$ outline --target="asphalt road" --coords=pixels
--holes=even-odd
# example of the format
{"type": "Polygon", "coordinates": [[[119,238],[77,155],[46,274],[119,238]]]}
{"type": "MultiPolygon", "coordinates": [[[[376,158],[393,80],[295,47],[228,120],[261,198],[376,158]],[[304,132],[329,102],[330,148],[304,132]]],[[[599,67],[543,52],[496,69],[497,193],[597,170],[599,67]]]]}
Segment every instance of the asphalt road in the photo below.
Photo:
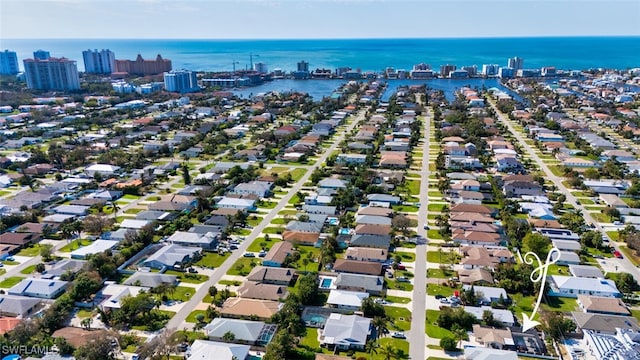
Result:
{"type": "MultiPolygon", "coordinates": [[[[566,201],[576,208],[581,211],[585,221],[588,223],[594,224],[596,229],[604,234],[605,233],[602,227],[590,214],[583,206],[578,203],[576,198],[562,182],[565,178],[554,175],[549,168],[536,153],[532,147],[526,143],[522,134],[515,130],[508,118],[497,109],[494,102],[490,99],[489,103],[495,111],[499,120],[504,123],[514,136],[520,143],[531,157],[545,174],[547,179],[553,182],[559,191],[566,196],[566,201]]],[[[632,274],[637,281],[640,282],[640,272],[626,257],[623,259],[612,260],[618,262],[618,267],[619,271],[623,271],[632,274]]],[[[615,242],[611,241],[610,243],[615,249],[619,251],[619,245],[615,242]]]]}
{"type": "MultiPolygon", "coordinates": [[[[426,302],[426,258],[427,246],[426,242],[421,242],[417,245],[415,255],[416,255],[414,273],[414,287],[412,301],[412,316],[411,329],[406,334],[410,347],[409,352],[410,358],[416,360],[425,358],[425,339],[426,335],[425,330],[426,302]]],[[[430,175],[429,166],[430,126],[430,110],[427,110],[427,114],[425,117],[425,128],[424,133],[422,167],[420,173],[421,177],[420,194],[420,205],[418,213],[418,226],[417,233],[420,238],[427,239],[427,231],[423,228],[427,223],[428,201],[429,175],[430,175]]]]}
{"type": "Polygon", "coordinates": [[[352,116],[351,122],[334,141],[332,145],[327,149],[324,152],[315,163],[305,174],[300,180],[296,182],[288,193],[279,201],[278,205],[267,214],[258,226],[254,227],[253,231],[241,244],[238,249],[234,251],[214,273],[204,285],[200,287],[187,303],[179,310],[167,324],[166,329],[181,329],[184,321],[187,317],[203,299],[207,295],[209,287],[217,284],[237,260],[243,256],[249,246],[262,232],[288,203],[291,198],[298,192],[309,179],[314,169],[320,167],[350,131],[365,117],[366,109],[362,109],[354,116],[352,116]]]}

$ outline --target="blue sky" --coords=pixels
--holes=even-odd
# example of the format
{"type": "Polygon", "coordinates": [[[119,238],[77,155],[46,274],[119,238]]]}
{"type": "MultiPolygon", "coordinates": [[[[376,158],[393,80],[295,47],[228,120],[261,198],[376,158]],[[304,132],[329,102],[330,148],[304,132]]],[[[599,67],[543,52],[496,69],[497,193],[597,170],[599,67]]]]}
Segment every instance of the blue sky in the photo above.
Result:
{"type": "Polygon", "coordinates": [[[0,0],[0,38],[71,38],[199,38],[222,39],[304,38],[493,37],[590,35],[640,35],[640,0],[479,0],[473,1],[449,0],[188,0],[0,0]]]}

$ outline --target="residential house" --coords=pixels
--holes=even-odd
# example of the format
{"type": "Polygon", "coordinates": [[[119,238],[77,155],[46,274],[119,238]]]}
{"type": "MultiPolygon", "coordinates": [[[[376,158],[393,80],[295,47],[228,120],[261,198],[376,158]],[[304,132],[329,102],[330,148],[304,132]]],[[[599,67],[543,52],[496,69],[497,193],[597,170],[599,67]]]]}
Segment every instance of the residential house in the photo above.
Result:
{"type": "Polygon", "coordinates": [[[333,178],[327,178],[320,180],[318,183],[318,187],[321,188],[344,189],[346,189],[347,186],[347,182],[341,179],[333,178]]]}
{"type": "Polygon", "coordinates": [[[479,268],[468,270],[462,270],[458,271],[459,280],[462,284],[469,285],[493,285],[494,281],[491,271],[485,269],[479,268]]]}
{"type": "Polygon", "coordinates": [[[279,285],[275,285],[260,283],[254,283],[247,280],[237,291],[238,296],[244,298],[278,301],[286,299],[289,294],[288,290],[286,286],[279,285]]]}
{"type": "Polygon", "coordinates": [[[222,317],[246,319],[251,318],[256,318],[260,320],[268,320],[280,310],[283,304],[283,303],[276,301],[262,300],[234,297],[226,299],[219,310],[222,317]]]}
{"type": "Polygon", "coordinates": [[[277,243],[273,245],[269,251],[263,259],[262,265],[266,267],[281,267],[285,261],[288,256],[293,253],[293,247],[291,242],[286,241],[282,241],[277,243]]]}
{"type": "Polygon", "coordinates": [[[153,272],[136,272],[125,280],[123,284],[126,285],[137,286],[149,288],[155,288],[163,284],[174,285],[178,283],[177,276],[173,275],[159,273],[153,272]]]}
{"type": "Polygon", "coordinates": [[[498,329],[491,327],[482,326],[478,324],[473,324],[473,334],[475,341],[484,346],[495,349],[511,350],[515,350],[515,343],[510,329],[498,329]]]}
{"type": "Polygon", "coordinates": [[[472,315],[480,322],[483,320],[484,312],[487,311],[491,312],[493,314],[493,318],[503,324],[503,326],[509,327],[513,327],[515,323],[515,319],[512,312],[510,310],[502,309],[494,309],[490,306],[482,306],[478,307],[470,306],[465,306],[464,311],[472,315]]]}
{"type": "Polygon", "coordinates": [[[287,222],[286,229],[288,231],[298,232],[319,233],[322,231],[323,225],[324,224],[313,222],[293,221],[287,222]]]}
{"type": "Polygon", "coordinates": [[[602,297],[583,295],[577,295],[577,305],[585,312],[592,313],[596,313],[608,315],[619,315],[628,316],[632,314],[622,300],[618,298],[602,297]]]}
{"type": "Polygon", "coordinates": [[[359,292],[365,292],[371,295],[381,296],[384,292],[384,279],[380,276],[374,276],[357,274],[343,273],[339,273],[334,283],[338,290],[343,290],[359,292]]]}
{"type": "Polygon", "coordinates": [[[88,245],[75,250],[71,252],[70,257],[73,259],[84,259],[93,254],[101,253],[105,251],[110,250],[114,248],[118,245],[118,241],[110,240],[99,239],[92,242],[88,245]]]}
{"type": "Polygon", "coordinates": [[[245,345],[228,343],[203,340],[198,339],[194,341],[185,353],[185,360],[196,360],[207,359],[215,357],[216,360],[247,360],[251,346],[245,345]]]}
{"type": "Polygon", "coordinates": [[[121,308],[121,300],[130,297],[136,296],[142,291],[147,291],[150,289],[136,286],[123,285],[114,283],[110,283],[100,290],[96,296],[94,301],[99,302],[99,308],[104,311],[121,308]]]}
{"type": "Polygon", "coordinates": [[[516,352],[504,350],[490,348],[484,347],[465,347],[464,352],[464,360],[518,360],[518,355],[516,352]]]}
{"type": "Polygon", "coordinates": [[[386,250],[389,248],[391,241],[391,236],[387,234],[386,235],[368,234],[356,234],[351,237],[349,242],[349,246],[365,248],[374,248],[386,250]]]}
{"type": "Polygon", "coordinates": [[[640,331],[640,327],[637,320],[633,317],[629,316],[623,316],[585,312],[580,312],[576,311],[571,313],[574,321],[578,328],[582,330],[582,332],[591,331],[601,334],[616,334],[617,329],[629,329],[637,332],[640,331]]]}
{"type": "Polygon", "coordinates": [[[287,268],[277,268],[258,266],[254,267],[247,277],[247,280],[252,282],[269,284],[276,285],[289,286],[295,277],[296,275],[295,270],[287,268]]]}
{"type": "Polygon", "coordinates": [[[570,251],[560,251],[559,254],[554,256],[553,259],[557,258],[556,263],[558,265],[576,265],[580,264],[581,261],[579,256],[577,253],[570,251]]]}
{"type": "Polygon", "coordinates": [[[199,233],[195,232],[175,231],[167,240],[169,243],[184,246],[191,247],[195,247],[210,250],[215,248],[220,238],[220,232],[215,233],[211,232],[206,233],[203,235],[199,233]]]}
{"type": "Polygon", "coordinates": [[[267,324],[263,322],[235,319],[221,318],[217,318],[204,327],[204,331],[208,338],[213,340],[222,341],[225,337],[224,335],[229,332],[234,333],[234,343],[239,343],[254,346],[259,346],[264,347],[270,342],[276,331],[277,325],[273,324],[267,324]]]}
{"type": "Polygon", "coordinates": [[[90,177],[94,177],[97,172],[103,177],[110,177],[121,173],[122,169],[118,166],[107,164],[94,164],[85,168],[85,174],[90,177]]]}
{"type": "Polygon", "coordinates": [[[386,262],[388,255],[388,249],[383,249],[364,247],[354,247],[350,246],[345,253],[345,258],[349,260],[353,260],[371,262],[386,262]]]}
{"type": "Polygon", "coordinates": [[[488,249],[484,247],[468,246],[460,249],[464,257],[461,262],[463,268],[468,270],[476,268],[485,268],[493,270],[500,264],[505,263],[516,263],[513,254],[506,248],[496,248],[488,249]]]}
{"type": "Polygon", "coordinates": [[[142,266],[158,269],[167,268],[171,269],[175,268],[179,269],[183,269],[187,264],[200,258],[203,249],[196,247],[187,247],[176,244],[163,245],[164,246],[143,261],[142,266]]]}
{"type": "Polygon", "coordinates": [[[68,283],[67,281],[54,280],[50,279],[29,278],[25,278],[17,284],[6,291],[10,295],[23,296],[47,299],[55,299],[66,290],[68,283]]]}
{"type": "Polygon", "coordinates": [[[2,294],[0,297],[0,316],[5,316],[21,318],[25,318],[37,312],[41,303],[41,300],[36,298],[24,296],[2,294]]]}
{"type": "Polygon", "coordinates": [[[582,278],[592,278],[599,279],[604,278],[604,275],[600,269],[594,266],[586,265],[569,265],[569,271],[572,276],[582,278]]]}
{"type": "Polygon", "coordinates": [[[256,209],[255,200],[251,199],[243,198],[234,198],[225,196],[219,201],[215,204],[220,208],[225,208],[236,209],[244,211],[252,211],[256,209]]]}
{"type": "Polygon", "coordinates": [[[582,278],[569,276],[551,275],[549,278],[549,284],[550,288],[548,292],[549,296],[562,297],[577,298],[578,295],[589,295],[620,298],[622,295],[618,290],[613,280],[606,279],[582,278]]]}
{"type": "Polygon", "coordinates": [[[243,183],[236,185],[233,191],[235,194],[244,195],[252,194],[260,198],[268,197],[272,187],[274,183],[259,181],[252,181],[248,183],[243,183]]]}
{"type": "Polygon", "coordinates": [[[0,244],[10,245],[14,245],[18,247],[24,247],[29,245],[34,244],[40,241],[40,235],[35,233],[12,233],[9,232],[0,234],[0,244]]]}
{"type": "Polygon", "coordinates": [[[382,264],[374,262],[366,262],[350,260],[341,259],[337,259],[333,266],[333,270],[339,273],[343,272],[359,274],[370,275],[381,275],[382,271],[382,264]]]}
{"type": "Polygon", "coordinates": [[[557,248],[558,250],[566,252],[566,251],[577,252],[581,251],[582,247],[580,243],[580,242],[569,240],[563,240],[553,239],[552,242],[553,247],[557,248]]]}
{"type": "Polygon", "coordinates": [[[357,214],[355,220],[357,225],[358,224],[362,224],[383,225],[387,225],[391,226],[392,224],[392,219],[389,217],[371,215],[367,215],[357,214]]]}
{"type": "Polygon", "coordinates": [[[362,303],[364,299],[369,297],[369,293],[333,289],[331,290],[327,299],[327,304],[331,307],[348,310],[360,310],[362,303]]]}
{"type": "Polygon", "coordinates": [[[506,292],[503,288],[491,287],[479,286],[467,285],[463,285],[463,290],[467,291],[472,288],[477,296],[479,304],[484,305],[491,305],[492,302],[498,302],[502,299],[504,301],[508,301],[508,297],[506,292]]]}
{"type": "Polygon", "coordinates": [[[81,270],[85,269],[87,266],[87,262],[83,260],[69,259],[64,259],[59,261],[52,265],[46,267],[44,274],[55,277],[58,277],[66,273],[76,273],[81,270]]]}
{"type": "Polygon", "coordinates": [[[356,315],[345,315],[336,313],[332,313],[327,320],[324,327],[321,331],[320,338],[320,344],[331,349],[336,348],[342,350],[363,350],[368,338],[371,334],[372,330],[371,323],[371,319],[356,315]]]}
{"type": "Polygon", "coordinates": [[[297,244],[310,245],[314,245],[318,243],[320,236],[320,232],[289,231],[284,231],[282,235],[283,240],[289,242],[297,244]]]}
{"type": "Polygon", "coordinates": [[[366,195],[366,199],[371,203],[387,203],[391,205],[401,204],[402,202],[401,198],[396,196],[385,194],[373,193],[375,194],[368,194],[366,195]]]}
{"type": "Polygon", "coordinates": [[[302,208],[304,211],[310,214],[324,214],[329,216],[333,216],[336,215],[336,207],[334,206],[309,205],[308,205],[303,205],[302,208]]]}

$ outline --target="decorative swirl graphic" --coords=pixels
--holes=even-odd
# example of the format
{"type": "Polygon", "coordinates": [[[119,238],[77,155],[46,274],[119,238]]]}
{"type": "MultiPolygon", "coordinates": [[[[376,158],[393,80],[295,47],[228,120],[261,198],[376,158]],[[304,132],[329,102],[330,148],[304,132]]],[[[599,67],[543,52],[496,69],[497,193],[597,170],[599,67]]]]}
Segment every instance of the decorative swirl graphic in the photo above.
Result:
{"type": "Polygon", "coordinates": [[[549,266],[555,263],[559,260],[561,255],[559,250],[554,247],[548,252],[545,263],[543,263],[538,255],[533,252],[526,252],[523,257],[518,250],[518,256],[521,262],[529,265],[533,265],[534,268],[530,275],[531,282],[537,283],[540,282],[539,294],[533,311],[530,316],[522,312],[523,320],[523,332],[524,332],[540,324],[540,322],[533,320],[539,308],[544,293],[547,274],[549,266]]]}

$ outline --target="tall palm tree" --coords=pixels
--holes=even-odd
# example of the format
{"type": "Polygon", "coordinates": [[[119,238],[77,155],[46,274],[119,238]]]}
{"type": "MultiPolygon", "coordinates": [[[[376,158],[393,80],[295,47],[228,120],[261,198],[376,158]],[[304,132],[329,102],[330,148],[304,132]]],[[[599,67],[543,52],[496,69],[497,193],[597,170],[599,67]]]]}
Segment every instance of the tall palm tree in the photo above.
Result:
{"type": "Polygon", "coordinates": [[[393,360],[397,358],[398,356],[398,352],[396,348],[393,344],[389,343],[386,343],[381,346],[379,350],[380,350],[379,354],[383,356],[384,360],[393,360]]]}
{"type": "Polygon", "coordinates": [[[378,316],[373,318],[372,323],[373,326],[376,330],[376,340],[385,335],[389,333],[389,330],[387,326],[387,319],[383,317],[378,316]]]}
{"type": "Polygon", "coordinates": [[[379,346],[377,342],[373,340],[369,340],[365,345],[365,352],[369,354],[369,356],[370,360],[373,358],[373,354],[377,354],[377,350],[378,346],[379,346]]]}

